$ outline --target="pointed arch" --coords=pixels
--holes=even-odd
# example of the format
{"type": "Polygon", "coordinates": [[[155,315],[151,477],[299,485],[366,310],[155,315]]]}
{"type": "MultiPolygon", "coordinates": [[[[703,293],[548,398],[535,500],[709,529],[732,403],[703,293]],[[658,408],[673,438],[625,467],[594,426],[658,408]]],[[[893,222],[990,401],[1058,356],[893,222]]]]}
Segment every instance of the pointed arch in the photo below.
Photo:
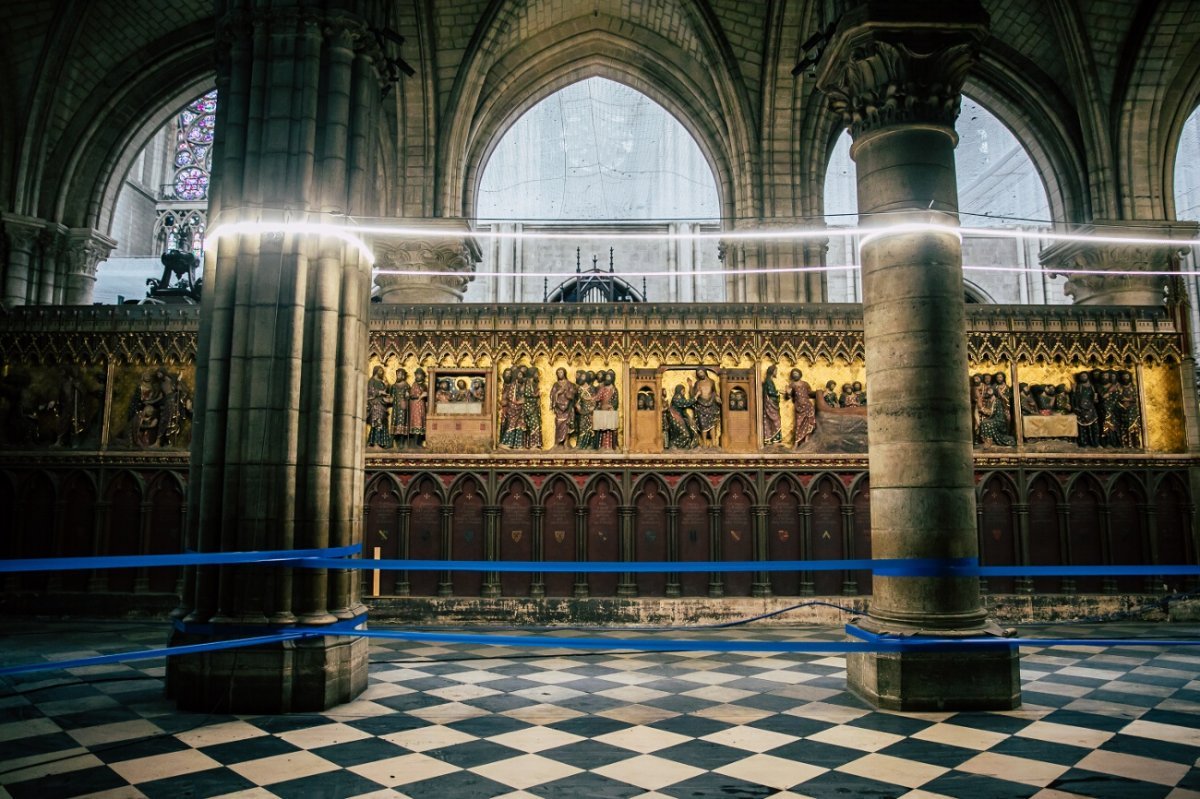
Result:
{"type": "MultiPolygon", "coordinates": [[[[137,473],[129,470],[122,470],[113,475],[107,482],[104,495],[108,504],[108,521],[104,550],[109,555],[134,555],[142,553],[142,503],[145,492],[144,480],[137,473]]],[[[108,590],[118,592],[131,592],[135,589],[136,569],[113,569],[106,572],[108,590]]]]}
{"type": "MultiPolygon", "coordinates": [[[[486,551],[485,506],[484,484],[472,474],[463,474],[453,483],[449,494],[452,511],[450,551],[446,554],[449,558],[457,560],[484,560],[486,551]]],[[[476,571],[455,571],[450,574],[453,595],[480,597],[483,583],[483,574],[476,571]]]]}
{"type": "MultiPolygon", "coordinates": [[[[405,538],[401,542],[402,554],[412,560],[440,560],[446,558],[442,544],[442,511],[445,500],[442,483],[433,474],[419,473],[409,480],[407,502],[409,508],[407,529],[405,538]]],[[[440,572],[425,570],[413,570],[408,573],[408,592],[414,596],[435,596],[439,591],[440,572]]]]}
{"type": "MultiPolygon", "coordinates": [[[[1091,473],[1081,473],[1073,476],[1067,486],[1066,497],[1069,507],[1068,542],[1069,564],[1076,565],[1094,565],[1106,563],[1104,533],[1102,526],[1102,510],[1106,496],[1100,483],[1091,473]]],[[[1078,577],[1073,583],[1080,593],[1096,593],[1101,590],[1102,579],[1098,577],[1078,577]]]]}
{"type": "MultiPolygon", "coordinates": [[[[621,561],[620,539],[621,535],[619,511],[621,500],[617,486],[605,475],[601,474],[590,479],[584,494],[584,501],[587,509],[586,526],[586,554],[589,561],[621,561]]],[[[589,595],[594,596],[615,596],[620,574],[610,573],[592,573],[588,575],[589,595]]]]}
{"type": "MultiPolygon", "coordinates": [[[[542,490],[540,499],[543,509],[542,558],[547,561],[578,561],[577,512],[580,506],[580,498],[574,482],[559,473],[547,481],[542,490]]],[[[573,594],[575,576],[566,572],[545,572],[543,579],[545,594],[550,597],[567,597],[573,594]]]]}
{"type": "MultiPolygon", "coordinates": [[[[803,493],[795,479],[787,473],[780,473],[769,482],[765,503],[768,507],[767,524],[767,552],[769,560],[801,560],[803,555],[802,540],[801,509],[803,501],[803,493]]],[[[801,593],[801,577],[798,571],[772,571],[769,577],[773,595],[796,596],[801,593]]]]}
{"type": "MultiPolygon", "coordinates": [[[[1067,562],[1062,519],[1060,508],[1065,502],[1065,494],[1059,481],[1051,472],[1035,472],[1027,476],[1025,497],[1028,505],[1028,560],[1030,564],[1041,566],[1062,564],[1067,562]]],[[[1063,589],[1063,580],[1058,577],[1034,577],[1033,590],[1040,592],[1057,592],[1063,589]]]]}
{"type": "MultiPolygon", "coordinates": [[[[697,474],[689,474],[682,479],[677,487],[676,502],[679,509],[678,520],[678,560],[683,561],[710,561],[711,524],[709,515],[713,502],[712,492],[706,480],[697,474]]],[[[701,572],[680,574],[681,592],[683,596],[707,596],[709,589],[709,575],[701,572]]]]}
{"type": "MultiPolygon", "coordinates": [[[[669,559],[670,548],[668,538],[668,507],[670,500],[670,492],[666,484],[658,474],[648,473],[638,479],[633,488],[633,504],[635,508],[634,533],[634,559],[638,561],[665,561],[669,559]]],[[[663,571],[638,573],[636,579],[639,596],[651,596],[658,597],[666,595],[667,577],[663,571]]]]}
{"type": "MultiPolygon", "coordinates": [[[[988,472],[980,481],[977,488],[978,544],[980,563],[989,566],[1009,566],[1018,564],[1021,560],[1017,538],[1016,507],[1019,496],[1016,485],[1005,472],[988,472]]],[[[1014,592],[1015,580],[1010,577],[989,577],[983,583],[990,594],[1014,592]]]]}
{"type": "MultiPolygon", "coordinates": [[[[1107,488],[1107,505],[1109,525],[1108,547],[1109,553],[1109,562],[1115,565],[1141,565],[1149,562],[1150,542],[1146,523],[1147,495],[1143,482],[1138,475],[1122,472],[1115,475],[1109,480],[1107,488]]],[[[1135,592],[1144,591],[1148,580],[1143,577],[1116,577],[1115,582],[1117,590],[1135,592]]]]}
{"type": "MultiPolygon", "coordinates": [[[[499,560],[524,561],[533,561],[533,519],[532,508],[536,493],[530,480],[524,474],[513,474],[501,483],[498,497],[500,509],[499,560]]],[[[508,597],[525,597],[529,595],[531,586],[531,572],[500,572],[500,586],[502,595],[508,597]]]]}

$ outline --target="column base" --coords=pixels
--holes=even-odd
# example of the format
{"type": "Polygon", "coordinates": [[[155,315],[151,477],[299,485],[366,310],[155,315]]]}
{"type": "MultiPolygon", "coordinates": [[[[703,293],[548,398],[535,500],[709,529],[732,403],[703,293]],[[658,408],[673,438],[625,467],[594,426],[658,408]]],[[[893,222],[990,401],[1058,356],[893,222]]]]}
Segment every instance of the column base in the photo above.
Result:
{"type": "Polygon", "coordinates": [[[1012,710],[1021,706],[1018,647],[988,646],[967,651],[875,652],[847,653],[847,686],[858,697],[880,709],[903,711],[955,711],[1012,710]]]}
{"type": "MultiPolygon", "coordinates": [[[[208,652],[167,658],[167,697],[175,700],[181,711],[257,714],[322,711],[351,701],[366,689],[368,678],[368,640],[360,637],[322,636],[245,648],[208,652]]],[[[219,637],[173,630],[169,644],[175,646],[213,641],[219,637]]]]}

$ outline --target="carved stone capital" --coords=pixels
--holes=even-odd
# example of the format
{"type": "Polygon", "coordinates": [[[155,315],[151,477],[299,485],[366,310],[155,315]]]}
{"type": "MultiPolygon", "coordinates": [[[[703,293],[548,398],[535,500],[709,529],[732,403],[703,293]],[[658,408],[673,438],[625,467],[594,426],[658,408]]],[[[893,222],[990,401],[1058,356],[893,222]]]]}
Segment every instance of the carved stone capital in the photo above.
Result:
{"type": "Polygon", "coordinates": [[[33,249],[46,225],[41,219],[14,214],[4,214],[1,218],[3,225],[3,232],[11,248],[28,256],[32,254],[33,249]]]}
{"type": "Polygon", "coordinates": [[[468,283],[474,279],[475,265],[481,261],[481,249],[473,237],[447,237],[424,239],[383,240],[375,244],[376,269],[384,273],[375,275],[381,301],[385,303],[460,303],[468,283]],[[392,270],[406,274],[386,274],[392,270]]]}
{"type": "Polygon", "coordinates": [[[1164,275],[1138,274],[1177,270],[1200,226],[1193,222],[1134,222],[1114,220],[1094,220],[1091,224],[1080,226],[1073,233],[1098,237],[1158,239],[1179,239],[1179,244],[1138,241],[1064,241],[1055,243],[1042,250],[1039,257],[1040,263],[1051,275],[1067,277],[1063,292],[1080,305],[1162,305],[1171,284],[1171,277],[1164,275]]]}
{"type": "Polygon", "coordinates": [[[65,247],[69,274],[94,278],[98,264],[106,259],[116,246],[117,242],[95,230],[84,228],[72,229],[67,233],[65,247]]]}
{"type": "Polygon", "coordinates": [[[831,109],[839,114],[855,139],[864,133],[900,124],[933,125],[952,129],[959,112],[962,86],[967,74],[978,58],[979,47],[988,30],[988,15],[978,3],[892,2],[876,0],[863,2],[843,15],[822,58],[817,79],[818,88],[828,95],[831,109]]]}

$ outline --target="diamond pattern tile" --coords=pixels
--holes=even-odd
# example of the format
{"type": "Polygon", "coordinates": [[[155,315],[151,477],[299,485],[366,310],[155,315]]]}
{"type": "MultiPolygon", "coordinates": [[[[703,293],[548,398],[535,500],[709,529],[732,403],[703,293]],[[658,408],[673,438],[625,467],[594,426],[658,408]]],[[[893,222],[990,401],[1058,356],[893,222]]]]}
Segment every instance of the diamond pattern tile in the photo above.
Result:
{"type": "MultiPolygon", "coordinates": [[[[537,654],[472,644],[432,646],[373,641],[369,688],[362,698],[324,713],[277,716],[179,714],[162,694],[163,661],[73,669],[12,678],[0,686],[0,798],[232,796],[257,799],[321,796],[409,799],[525,799],[755,797],[782,799],[858,796],[979,799],[1092,797],[1200,799],[1200,658],[1181,648],[1030,647],[1021,659],[1025,706],[1008,713],[894,713],[872,710],[846,691],[843,658],[800,654],[575,652],[555,646],[537,654]]],[[[146,623],[85,630],[77,624],[59,633],[51,622],[9,624],[0,662],[55,659],[157,646],[162,626],[146,623]]],[[[728,639],[839,640],[840,629],[772,627],[688,632],[728,639]]],[[[1042,627],[1033,634],[1110,637],[1162,635],[1149,625],[1042,627]]],[[[613,631],[593,634],[639,638],[653,633],[613,631]]],[[[1171,626],[1174,637],[1197,633],[1185,625],[1171,626]]]]}

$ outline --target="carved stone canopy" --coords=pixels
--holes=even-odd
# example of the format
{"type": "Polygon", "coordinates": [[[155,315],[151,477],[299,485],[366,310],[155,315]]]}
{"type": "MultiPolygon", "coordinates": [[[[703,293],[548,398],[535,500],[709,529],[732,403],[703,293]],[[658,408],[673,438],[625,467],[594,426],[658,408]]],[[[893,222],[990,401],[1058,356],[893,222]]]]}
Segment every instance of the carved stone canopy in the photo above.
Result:
{"type": "Polygon", "coordinates": [[[969,70],[977,60],[980,42],[987,36],[989,17],[978,2],[888,2],[884,0],[867,0],[847,11],[839,21],[829,44],[820,61],[817,86],[828,95],[831,109],[840,115],[854,139],[867,132],[899,124],[925,124],[952,128],[959,112],[962,85],[969,70]]]}
{"type": "Polygon", "coordinates": [[[1093,240],[1057,242],[1043,249],[1039,256],[1040,264],[1053,276],[1062,275],[1068,278],[1063,291],[1079,305],[1162,305],[1171,282],[1168,275],[1136,274],[1178,270],[1182,258],[1187,254],[1200,226],[1196,222],[1099,220],[1073,229],[1072,233],[1098,237],[1126,238],[1179,239],[1179,244],[1093,240]],[[1101,271],[1115,274],[1080,274],[1067,270],[1101,271]]]}

